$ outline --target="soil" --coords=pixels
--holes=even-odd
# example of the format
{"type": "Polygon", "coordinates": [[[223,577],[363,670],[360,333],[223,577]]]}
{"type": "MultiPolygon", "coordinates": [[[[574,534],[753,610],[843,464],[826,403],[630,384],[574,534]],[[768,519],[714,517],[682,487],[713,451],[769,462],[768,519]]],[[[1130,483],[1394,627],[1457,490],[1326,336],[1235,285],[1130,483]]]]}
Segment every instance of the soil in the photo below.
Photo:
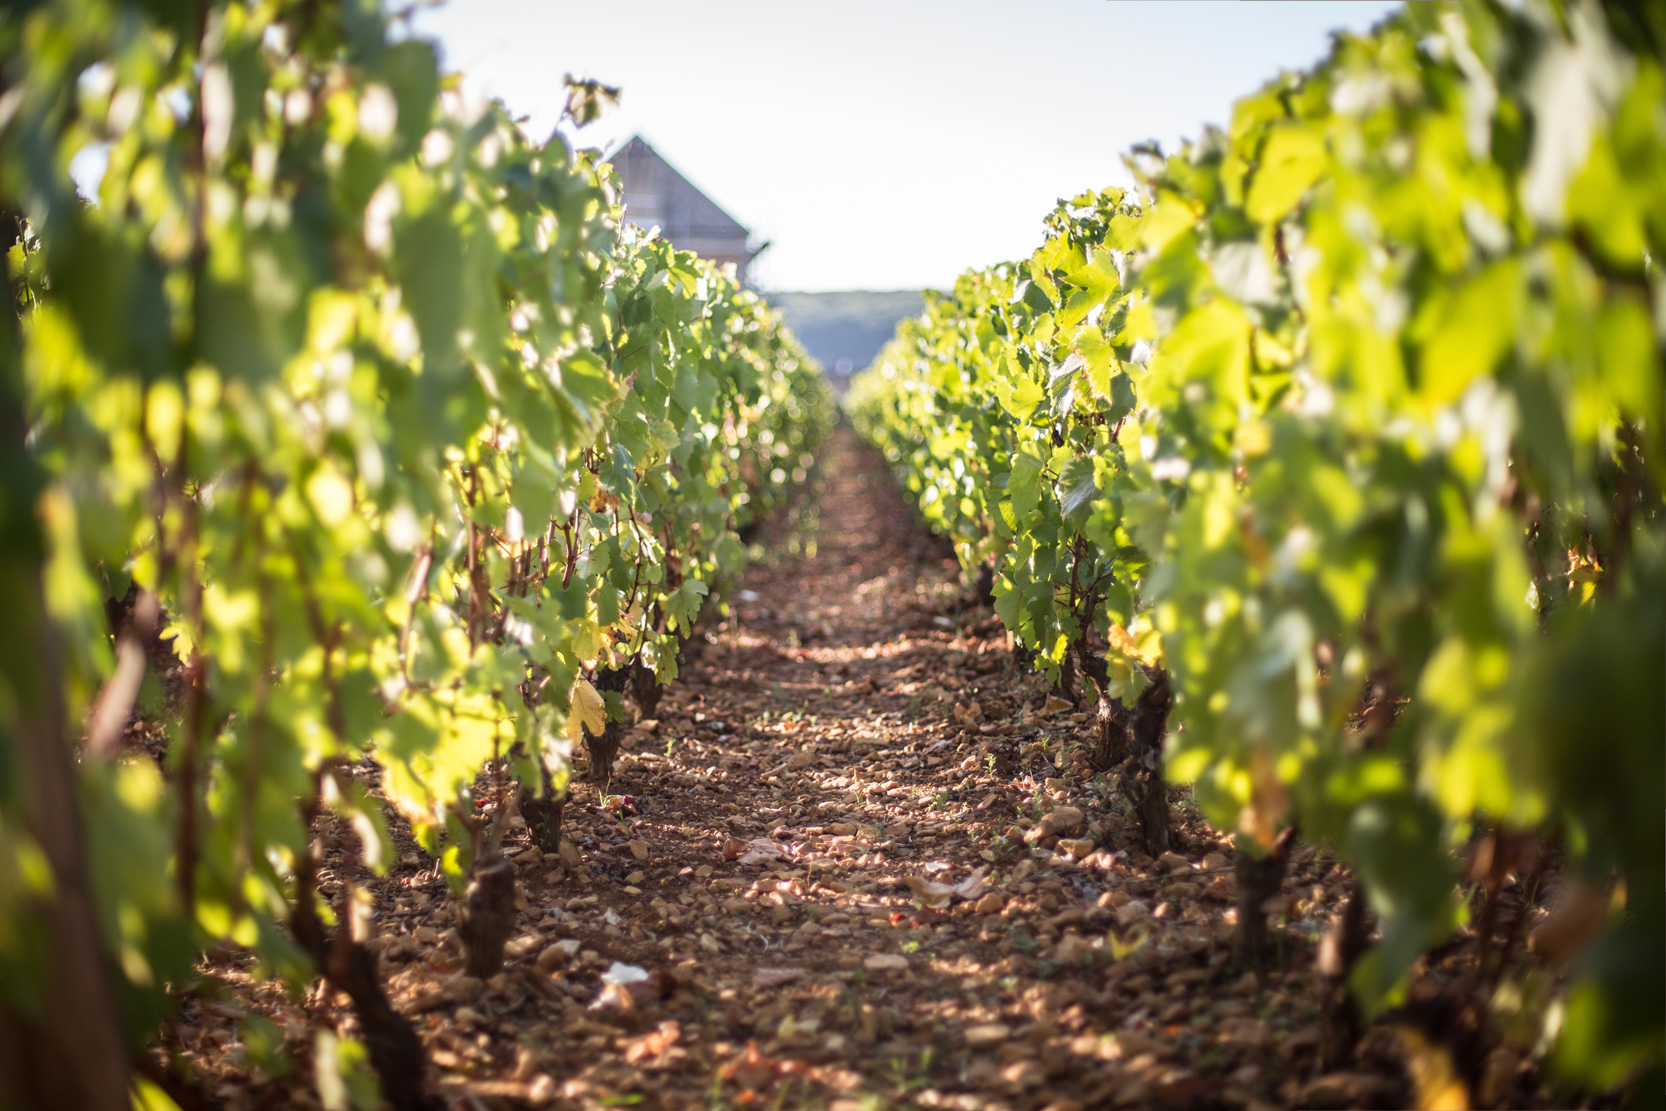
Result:
{"type": "MultiPolygon", "coordinates": [[[[1416,1099],[1413,1077],[1452,1061],[1380,1018],[1344,1066],[1322,1071],[1318,940],[1343,909],[1352,881],[1337,864],[1298,844],[1268,906],[1273,958],[1251,970],[1233,962],[1237,883],[1231,838],[1201,822],[1182,791],[1171,791],[1177,848],[1156,861],[1141,853],[1137,820],[1087,758],[1094,716],[1050,691],[1019,658],[989,610],[966,595],[947,549],[923,531],[879,458],[843,429],[826,450],[816,491],[762,530],[763,553],[698,640],[653,717],[630,726],[607,798],[575,779],[562,854],[540,855],[519,826],[509,833],[519,912],[503,972],[484,981],[463,975],[455,902],[430,863],[409,844],[386,877],[361,876],[375,897],[373,948],[395,1007],[415,1020],[432,1068],[428,1085],[452,1108],[944,1108],[1025,1111],[1120,1107],[1406,1107],[1416,1099]]],[[[223,1107],[320,1107],[311,1063],[317,1030],[356,1032],[347,1001],[315,986],[305,997],[253,976],[248,955],[215,950],[156,1052],[223,1107]]],[[[1462,1064],[1491,1105],[1540,1105],[1529,1066],[1505,1049],[1462,1064]]],[[[1419,990],[1432,998],[1466,974],[1460,945],[1419,969],[1419,990]]],[[[339,893],[341,858],[322,889],[339,893]]]]}

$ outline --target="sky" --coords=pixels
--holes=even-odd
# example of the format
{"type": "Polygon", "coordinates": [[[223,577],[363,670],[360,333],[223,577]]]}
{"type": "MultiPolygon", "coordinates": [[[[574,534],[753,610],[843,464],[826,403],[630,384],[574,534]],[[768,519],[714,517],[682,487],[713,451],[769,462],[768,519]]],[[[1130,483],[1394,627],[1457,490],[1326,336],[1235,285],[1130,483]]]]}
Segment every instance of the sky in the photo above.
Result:
{"type": "Polygon", "coordinates": [[[1284,69],[1301,69],[1324,55],[1334,29],[1364,30],[1398,5],[1377,0],[1307,3],[1146,3],[1129,0],[508,0],[454,0],[417,15],[416,30],[440,41],[444,68],[461,71],[476,90],[503,100],[540,138],[556,127],[565,98],[564,73],[622,87],[619,108],[573,135],[580,146],[609,150],[636,133],[769,247],[753,264],[752,283],[763,289],[802,291],[943,287],[968,268],[1027,255],[1041,242],[1042,220],[1057,198],[1131,181],[1120,157],[1134,142],[1155,139],[1168,151],[1208,123],[1227,123],[1232,103],[1284,69]]]}

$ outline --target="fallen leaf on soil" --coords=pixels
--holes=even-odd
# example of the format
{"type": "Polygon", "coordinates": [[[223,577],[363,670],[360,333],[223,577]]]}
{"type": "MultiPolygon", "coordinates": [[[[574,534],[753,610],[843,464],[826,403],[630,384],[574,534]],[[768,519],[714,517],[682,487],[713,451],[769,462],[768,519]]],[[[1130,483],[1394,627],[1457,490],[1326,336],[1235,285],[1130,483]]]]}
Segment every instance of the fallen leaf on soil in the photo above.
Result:
{"type": "MultiPolygon", "coordinates": [[[[922,906],[939,910],[957,899],[969,901],[977,899],[990,885],[985,869],[978,868],[957,884],[949,885],[935,882],[916,876],[908,877],[907,882],[922,906]]],[[[927,871],[933,867],[927,864],[927,871]]]]}
{"type": "Polygon", "coordinates": [[[985,869],[981,867],[975,870],[953,887],[953,893],[957,898],[970,901],[976,899],[989,888],[990,883],[985,869]]]}
{"type": "Polygon", "coordinates": [[[907,881],[921,905],[930,908],[940,908],[948,906],[954,893],[954,888],[949,885],[936,883],[918,876],[910,876],[907,881]]]}
{"type": "Polygon", "coordinates": [[[762,837],[744,841],[731,836],[724,842],[723,853],[725,860],[738,860],[742,864],[751,864],[772,863],[783,858],[785,851],[784,846],[767,838],[762,837]]]}
{"type": "Polygon", "coordinates": [[[768,847],[755,846],[739,858],[739,863],[748,865],[772,863],[781,859],[783,854],[779,847],[772,846],[768,847]]]}
{"type": "Polygon", "coordinates": [[[1119,935],[1115,930],[1107,932],[1107,945],[1114,960],[1119,961],[1136,952],[1146,944],[1150,936],[1150,928],[1143,921],[1139,921],[1119,935]]]}

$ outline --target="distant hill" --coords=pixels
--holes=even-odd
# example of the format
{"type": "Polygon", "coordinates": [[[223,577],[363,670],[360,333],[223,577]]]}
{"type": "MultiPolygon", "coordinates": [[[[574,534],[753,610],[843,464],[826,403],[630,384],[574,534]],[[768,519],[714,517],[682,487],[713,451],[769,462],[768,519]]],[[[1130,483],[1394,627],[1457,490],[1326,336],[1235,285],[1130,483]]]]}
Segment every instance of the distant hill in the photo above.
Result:
{"type": "Polygon", "coordinates": [[[787,324],[813,357],[822,364],[837,390],[842,393],[848,384],[849,376],[866,368],[895,331],[898,322],[923,310],[923,295],[916,291],[842,291],[838,292],[776,292],[763,295],[785,314],[787,324]]]}

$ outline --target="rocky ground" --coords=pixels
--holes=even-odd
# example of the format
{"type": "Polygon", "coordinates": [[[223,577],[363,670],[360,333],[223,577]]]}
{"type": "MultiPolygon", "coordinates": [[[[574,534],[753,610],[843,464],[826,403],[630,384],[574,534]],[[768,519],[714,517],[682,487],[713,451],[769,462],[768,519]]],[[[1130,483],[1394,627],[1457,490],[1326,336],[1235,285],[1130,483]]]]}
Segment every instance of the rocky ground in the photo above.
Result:
{"type": "MultiPolygon", "coordinates": [[[[373,887],[377,954],[396,1007],[416,1020],[433,1066],[432,1086],[455,1108],[946,1108],[1024,1111],[1117,1107],[1407,1107],[1450,1060],[1385,1021],[1370,1029],[1350,1067],[1322,1074],[1313,951],[1347,894],[1347,875],[1310,848],[1297,848],[1274,912],[1276,960],[1254,971],[1233,966],[1231,839],[1201,822],[1175,791],[1180,852],[1149,860],[1109,783],[1086,765],[1088,714],[1050,693],[1018,660],[989,610],[968,603],[946,551],[920,530],[880,462],[845,431],[826,452],[817,493],[766,529],[766,552],[734,594],[727,619],[711,622],[653,719],[636,722],[607,800],[579,781],[566,811],[570,847],[548,858],[513,834],[523,907],[505,971],[487,983],[461,976],[452,901],[431,867],[412,850],[373,887]]],[[[354,1031],[352,1011],[326,991],[295,998],[234,953],[217,953],[164,1038],[163,1052],[190,1065],[206,1094],[228,1107],[318,1107],[316,1030],[354,1031]]],[[[1477,1098],[1493,1106],[1539,1103],[1522,1059],[1503,1048],[1470,1065],[1477,1098]]]]}

